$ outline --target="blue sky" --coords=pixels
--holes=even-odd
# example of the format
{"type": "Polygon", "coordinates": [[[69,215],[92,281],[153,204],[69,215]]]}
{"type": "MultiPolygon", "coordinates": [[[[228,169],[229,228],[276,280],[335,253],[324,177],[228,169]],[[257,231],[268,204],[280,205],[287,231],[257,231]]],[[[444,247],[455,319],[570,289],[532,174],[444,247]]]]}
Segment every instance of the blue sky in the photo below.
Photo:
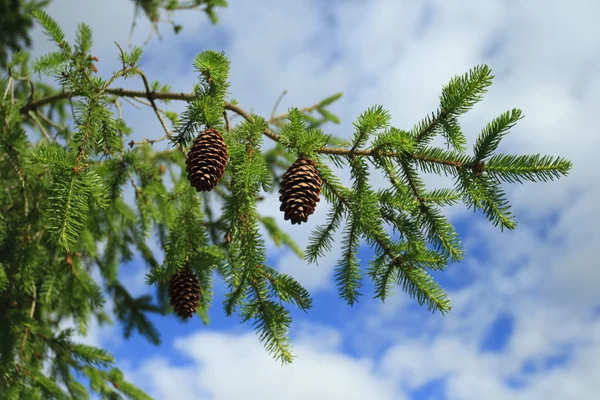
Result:
{"type": "MultiPolygon", "coordinates": [[[[600,13],[600,5],[593,1],[459,1],[285,1],[265,0],[233,4],[220,12],[221,24],[212,27],[201,13],[177,13],[174,18],[185,27],[177,38],[162,25],[163,41],[154,38],[146,48],[141,64],[149,79],[171,84],[174,91],[190,91],[195,80],[192,64],[194,56],[205,49],[223,50],[231,61],[231,94],[243,107],[268,116],[281,91],[288,90],[278,110],[306,106],[341,90],[346,95],[332,107],[343,123],[325,127],[325,132],[350,137],[354,119],[371,105],[381,104],[391,113],[393,125],[406,130],[437,107],[442,85],[478,64],[488,63],[496,77],[484,100],[460,120],[470,147],[485,124],[513,106],[524,110],[525,117],[504,140],[498,151],[513,154],[539,153],[566,157],[575,163],[571,175],[556,182],[504,185],[518,223],[516,231],[502,233],[478,213],[474,214],[461,204],[445,209],[465,243],[466,259],[435,275],[453,299],[454,310],[446,317],[428,312],[400,290],[384,304],[372,298],[372,286],[367,277],[360,303],[351,308],[338,298],[332,276],[341,244],[338,232],[333,252],[311,266],[286,249],[266,241],[269,264],[297,278],[313,294],[314,306],[306,315],[293,309],[292,339],[297,358],[293,365],[283,367],[265,352],[249,324],[240,325],[238,317],[226,318],[221,304],[226,287],[218,282],[210,327],[196,319],[184,325],[171,317],[155,317],[164,344],[157,348],[138,336],[123,341],[120,326],[100,327],[93,324],[84,342],[107,346],[131,380],[159,399],[477,399],[585,399],[600,391],[600,297],[596,286],[600,276],[594,251],[599,243],[597,205],[600,188],[593,149],[598,149],[600,118],[600,31],[594,18],[600,13]]],[[[72,39],[77,23],[84,21],[93,27],[99,72],[105,77],[118,68],[116,41],[126,46],[133,13],[132,3],[122,0],[93,1],[55,0],[48,10],[72,39]]],[[[324,219],[330,206],[323,199],[306,225],[286,225],[278,211],[278,196],[274,193],[258,206],[262,215],[273,215],[304,249],[311,231],[324,219]]],[[[150,109],[138,110],[124,102],[123,109],[138,138],[163,136],[150,109]]],[[[135,295],[154,291],[144,285],[145,266],[138,258],[122,267],[123,280],[135,295]]],[[[425,174],[427,188],[452,187],[452,179],[425,174]]],[[[38,29],[34,34],[36,56],[51,50],[38,29]]],[[[132,42],[142,44],[150,29],[140,20],[132,42]]],[[[358,255],[365,266],[373,256],[373,250],[364,244],[358,255]]],[[[387,185],[381,175],[373,171],[373,184],[376,189],[387,185]]],[[[141,88],[141,81],[127,80],[115,86],[141,88]]],[[[348,186],[350,173],[333,167],[348,186]]],[[[167,108],[182,112],[184,104],[171,103],[167,108]]],[[[273,145],[265,137],[265,149],[273,145]]]]}

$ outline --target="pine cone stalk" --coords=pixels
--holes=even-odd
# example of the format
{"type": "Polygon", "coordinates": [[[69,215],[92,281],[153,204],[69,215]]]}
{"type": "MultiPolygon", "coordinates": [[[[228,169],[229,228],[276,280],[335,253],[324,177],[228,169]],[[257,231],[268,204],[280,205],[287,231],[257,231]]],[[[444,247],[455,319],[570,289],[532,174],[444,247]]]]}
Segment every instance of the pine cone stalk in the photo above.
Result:
{"type": "Polygon", "coordinates": [[[279,200],[281,201],[280,210],[284,212],[284,220],[291,220],[292,224],[300,224],[307,221],[309,215],[313,214],[316,207],[316,203],[320,201],[319,197],[322,183],[315,165],[314,161],[308,158],[300,157],[287,170],[282,177],[279,200]]]}
{"type": "Polygon", "coordinates": [[[199,134],[194,141],[188,154],[186,160],[186,170],[190,182],[197,192],[204,191],[211,191],[218,183],[223,176],[228,159],[228,148],[222,136],[219,131],[213,128],[209,128],[199,134]]]}
{"type": "Polygon", "coordinates": [[[194,315],[199,304],[201,294],[199,280],[193,271],[188,266],[174,275],[170,281],[168,293],[170,298],[170,302],[173,307],[176,314],[185,319],[190,318],[194,315]]]}

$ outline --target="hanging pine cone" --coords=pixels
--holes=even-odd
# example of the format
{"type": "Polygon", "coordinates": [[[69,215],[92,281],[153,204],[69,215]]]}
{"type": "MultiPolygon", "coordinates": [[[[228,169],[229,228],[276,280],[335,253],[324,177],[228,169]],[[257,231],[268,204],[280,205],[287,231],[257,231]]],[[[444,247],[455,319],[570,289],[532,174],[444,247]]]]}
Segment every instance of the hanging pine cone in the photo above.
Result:
{"type": "Polygon", "coordinates": [[[281,200],[280,211],[284,211],[284,220],[291,220],[292,224],[300,224],[307,221],[309,215],[313,214],[316,207],[316,203],[320,201],[319,195],[320,193],[322,182],[315,167],[315,163],[311,159],[305,158],[298,158],[289,168],[282,177],[279,200],[281,200]]]}
{"type": "Polygon", "coordinates": [[[192,270],[188,268],[184,268],[173,276],[170,282],[168,294],[171,300],[170,302],[177,314],[184,319],[191,318],[195,313],[199,303],[200,297],[200,287],[198,279],[192,270]]]}
{"type": "Polygon", "coordinates": [[[228,158],[228,148],[221,134],[215,128],[209,128],[198,135],[193,144],[187,156],[186,163],[186,170],[190,182],[197,192],[202,191],[210,191],[218,184],[219,180],[223,177],[228,158]]]}

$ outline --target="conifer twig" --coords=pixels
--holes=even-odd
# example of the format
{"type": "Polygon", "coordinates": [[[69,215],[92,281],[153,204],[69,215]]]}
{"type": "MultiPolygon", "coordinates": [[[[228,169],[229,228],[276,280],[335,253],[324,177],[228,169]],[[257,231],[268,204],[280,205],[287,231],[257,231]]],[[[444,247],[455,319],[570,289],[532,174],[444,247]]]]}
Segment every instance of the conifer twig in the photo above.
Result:
{"type": "MultiPolygon", "coordinates": [[[[285,112],[275,116],[272,115],[269,122],[275,124],[276,124],[280,121],[288,117],[289,113],[285,112]]],[[[301,108],[298,110],[302,113],[309,113],[317,109],[321,105],[318,103],[313,104],[313,105],[301,108]]]]}
{"type": "Polygon", "coordinates": [[[172,135],[170,131],[158,109],[154,100],[153,93],[150,88],[147,78],[143,72],[139,70],[135,71],[139,74],[143,81],[144,85],[146,89],[146,98],[151,102],[151,106],[160,122],[165,132],[166,136],[170,138],[172,135]]]}
{"type": "Polygon", "coordinates": [[[120,103],[117,101],[114,102],[114,103],[117,110],[117,115],[120,120],[124,120],[123,119],[122,109],[120,103]]]}
{"type": "Polygon", "coordinates": [[[274,121],[276,111],[280,103],[283,98],[287,93],[287,90],[284,90],[280,95],[276,101],[273,107],[270,118],[270,121],[274,121]]]}
{"type": "MultiPolygon", "coordinates": [[[[11,81],[12,82],[14,86],[14,80],[21,81],[25,81],[29,87],[29,93],[27,97],[27,101],[32,101],[35,93],[35,87],[33,81],[28,77],[23,77],[12,75],[10,69],[9,71],[9,85],[11,81]]],[[[11,95],[14,96],[14,88],[13,86],[11,95]]],[[[12,101],[15,98],[11,98],[12,101]]]]}
{"type": "Polygon", "coordinates": [[[161,142],[171,137],[169,135],[165,135],[156,139],[145,139],[138,141],[131,140],[128,144],[129,144],[130,148],[136,145],[148,144],[152,145],[158,142],[161,142]]]}
{"type": "Polygon", "coordinates": [[[36,117],[33,111],[29,111],[28,115],[30,116],[30,117],[38,127],[43,135],[47,140],[51,140],[51,138],[49,134],[38,119],[36,117]]]}
{"type": "Polygon", "coordinates": [[[226,129],[228,133],[231,133],[231,128],[229,119],[226,111],[223,111],[224,120],[225,120],[226,129]]]}
{"type": "Polygon", "coordinates": [[[4,92],[3,97],[4,98],[6,98],[8,91],[12,84],[13,79],[12,76],[9,76],[7,83],[7,85],[4,92]]]}
{"type": "Polygon", "coordinates": [[[60,130],[64,129],[64,127],[59,125],[47,117],[42,113],[38,110],[36,110],[36,115],[46,122],[49,125],[53,127],[58,130],[60,130]]]}
{"type": "MultiPolygon", "coordinates": [[[[136,98],[138,97],[132,99],[135,100],[135,101],[147,106],[151,106],[150,102],[148,102],[140,98],[136,98]]],[[[157,109],[161,114],[165,115],[166,113],[163,109],[157,106],[157,109]]],[[[139,108],[137,105],[135,106],[139,108]]]]}
{"type": "Polygon", "coordinates": [[[136,100],[138,99],[134,97],[132,99],[125,97],[124,96],[124,100],[134,107],[134,108],[138,109],[142,109],[142,107],[137,104],[131,99],[136,100]]]}

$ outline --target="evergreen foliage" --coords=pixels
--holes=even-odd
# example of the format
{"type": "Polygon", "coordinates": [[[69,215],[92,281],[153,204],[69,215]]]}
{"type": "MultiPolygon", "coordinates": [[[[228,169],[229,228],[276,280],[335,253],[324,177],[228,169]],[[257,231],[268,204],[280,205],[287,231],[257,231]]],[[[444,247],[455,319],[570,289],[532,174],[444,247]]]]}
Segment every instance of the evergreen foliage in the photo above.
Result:
{"type": "MultiPolygon", "coordinates": [[[[269,118],[248,113],[228,97],[229,61],[224,53],[204,51],[193,61],[199,77],[191,94],[170,93],[168,86],[150,82],[139,67],[140,47],[118,54],[123,65],[108,81],[94,75],[91,28],[81,23],[74,44],[68,43],[59,25],[42,10],[34,14],[58,49],[30,63],[26,52],[16,53],[9,65],[8,76],[0,82],[0,175],[2,179],[0,226],[0,392],[6,398],[88,398],[86,385],[104,398],[149,398],[139,389],[124,380],[111,355],[101,349],[73,342],[73,335],[84,334],[92,317],[103,323],[111,322],[103,307],[108,298],[127,338],[135,331],[157,345],[161,335],[148,318],[151,313],[172,314],[166,290],[172,276],[189,265],[199,280],[202,294],[197,313],[207,325],[214,276],[224,280],[229,288],[223,306],[227,316],[237,313],[243,321],[251,321],[267,351],[285,364],[294,360],[288,334],[292,320],[284,302],[307,312],[313,303],[310,294],[295,279],[268,266],[264,238],[258,233],[261,224],[276,245],[286,245],[311,264],[331,250],[334,231],[343,228],[342,257],[335,268],[335,281],[341,298],[351,305],[359,300],[363,277],[357,254],[361,238],[374,248],[377,256],[368,263],[367,275],[375,284],[375,297],[385,301],[396,284],[431,311],[450,312],[450,298],[427,271],[440,270],[465,256],[459,236],[440,209],[462,200],[470,209],[482,209],[493,225],[514,230],[516,225],[501,182],[544,181],[567,175],[572,163],[557,156],[495,154],[500,141],[523,116],[517,108],[502,114],[484,127],[470,156],[457,119],[480,100],[494,78],[486,65],[477,66],[443,86],[439,108],[407,131],[390,125],[390,112],[382,106],[373,106],[357,117],[350,142],[324,133],[325,123],[340,121],[326,108],[342,96],[332,95],[313,106],[269,118]],[[276,218],[259,215],[257,204],[263,194],[276,192],[286,169],[300,156],[313,159],[322,182],[322,196],[332,206],[323,224],[316,226],[304,251],[279,226],[276,218]],[[184,158],[194,137],[208,127],[221,131],[230,153],[224,176],[213,193],[224,201],[219,214],[209,205],[212,194],[195,192],[186,178],[184,158]],[[119,100],[124,97],[147,101],[165,132],[163,138],[126,142],[131,130],[121,115],[119,100]],[[137,251],[148,266],[147,283],[156,287],[157,303],[148,295],[135,298],[118,280],[119,265],[132,259],[137,251]],[[427,190],[419,174],[424,171],[454,176],[456,188],[427,190]],[[391,186],[375,191],[369,179],[368,163],[383,171],[391,186]],[[187,110],[180,115],[158,109],[157,101],[188,100],[187,110]],[[135,91],[114,87],[124,77],[140,77],[144,90],[135,91]],[[60,90],[34,82],[32,72],[51,75],[57,78],[60,90]],[[347,188],[333,172],[329,164],[350,170],[352,186],[347,188]],[[152,235],[158,238],[165,261],[158,263],[148,243],[152,235]],[[439,134],[446,138],[447,148],[431,147],[430,142],[439,134]],[[131,205],[121,195],[128,184],[136,194],[131,205]],[[264,135],[275,143],[273,149],[261,152],[264,135]],[[153,143],[169,140],[168,150],[154,150],[153,143]],[[233,126],[227,114],[233,112],[244,119],[233,126]],[[401,237],[396,243],[385,228],[391,226],[401,237]],[[65,321],[73,321],[74,328],[64,329],[65,321]]],[[[146,12],[162,2],[135,0],[146,12]]],[[[224,1],[196,2],[210,5],[225,5],[224,1]]]]}

